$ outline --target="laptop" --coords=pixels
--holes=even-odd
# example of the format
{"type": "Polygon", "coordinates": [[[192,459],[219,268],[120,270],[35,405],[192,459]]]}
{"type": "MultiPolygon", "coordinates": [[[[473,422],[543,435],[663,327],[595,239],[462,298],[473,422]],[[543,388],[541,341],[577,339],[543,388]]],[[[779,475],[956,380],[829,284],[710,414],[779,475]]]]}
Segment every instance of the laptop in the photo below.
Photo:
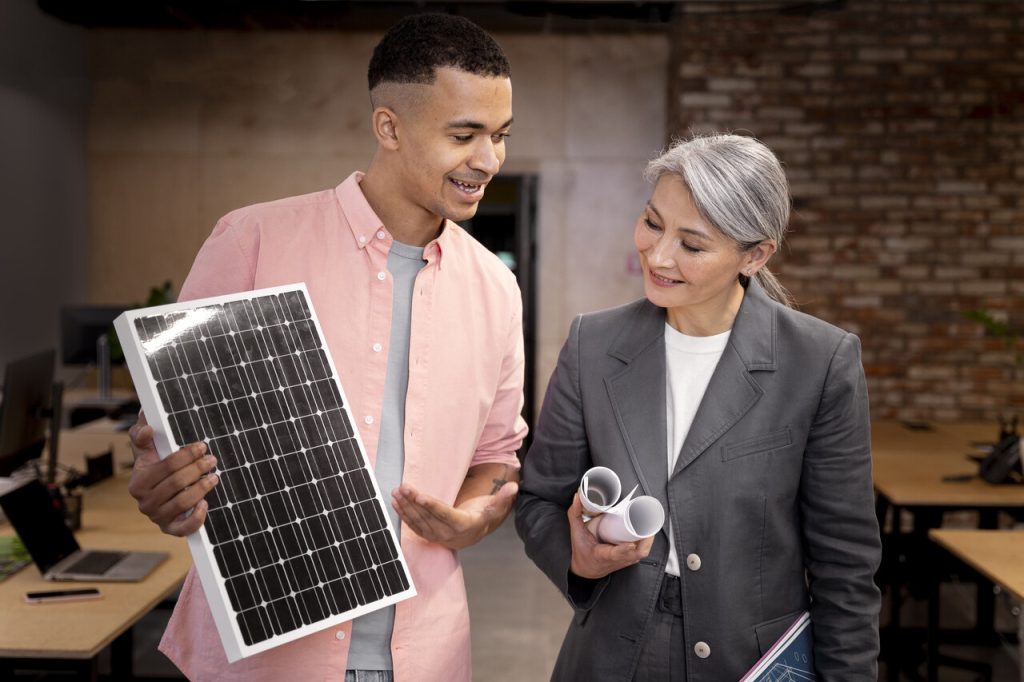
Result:
{"type": "Polygon", "coordinates": [[[59,581],[140,581],[170,555],[163,552],[139,552],[84,550],[79,545],[70,529],[65,525],[61,512],[54,507],[49,492],[39,479],[31,479],[0,496],[0,505],[32,559],[46,580],[59,581]]]}

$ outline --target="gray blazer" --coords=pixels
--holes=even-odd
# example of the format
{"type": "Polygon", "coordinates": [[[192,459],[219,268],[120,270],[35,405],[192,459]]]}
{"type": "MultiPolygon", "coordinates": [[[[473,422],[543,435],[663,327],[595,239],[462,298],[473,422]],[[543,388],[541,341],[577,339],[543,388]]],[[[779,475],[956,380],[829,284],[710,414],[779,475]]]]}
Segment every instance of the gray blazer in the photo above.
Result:
{"type": "Polygon", "coordinates": [[[822,680],[876,680],[880,594],[873,580],[882,553],[872,491],[868,401],[857,336],[776,303],[753,281],[747,290],[732,331],[671,475],[667,472],[665,312],[645,300],[575,318],[549,384],[533,443],[525,459],[515,525],[528,553],[576,609],[551,679],[623,681],[632,680],[661,583],[668,550],[667,527],[657,535],[648,559],[595,582],[569,575],[571,551],[566,513],[583,472],[598,464],[616,470],[626,491],[638,483],[643,494],[657,496],[671,516],[680,563],[687,678],[691,682],[736,682],[804,609],[811,611],[817,668],[822,680]],[[695,655],[698,642],[711,650],[706,658],[695,655]]]}

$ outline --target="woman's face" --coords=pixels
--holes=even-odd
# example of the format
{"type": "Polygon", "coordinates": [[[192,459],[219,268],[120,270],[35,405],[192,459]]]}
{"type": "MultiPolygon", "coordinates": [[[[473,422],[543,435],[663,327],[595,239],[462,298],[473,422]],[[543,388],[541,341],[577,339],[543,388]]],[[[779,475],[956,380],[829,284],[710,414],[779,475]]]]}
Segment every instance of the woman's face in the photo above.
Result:
{"type": "Polygon", "coordinates": [[[738,282],[738,275],[749,270],[752,274],[766,259],[758,260],[759,246],[749,251],[741,251],[738,245],[705,220],[698,211],[685,184],[677,175],[664,175],[657,182],[652,196],[636,224],[634,238],[643,271],[646,297],[653,303],[668,310],[670,323],[685,333],[694,333],[674,323],[680,317],[707,320],[717,319],[742,299],[742,288],[738,282]]]}

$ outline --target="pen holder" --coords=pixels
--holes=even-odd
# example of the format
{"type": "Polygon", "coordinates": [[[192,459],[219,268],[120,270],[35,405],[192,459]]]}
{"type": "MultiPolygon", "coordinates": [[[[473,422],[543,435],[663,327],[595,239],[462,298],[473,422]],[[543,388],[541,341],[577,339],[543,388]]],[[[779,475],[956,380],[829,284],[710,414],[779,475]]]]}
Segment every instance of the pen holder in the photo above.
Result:
{"type": "Polygon", "coordinates": [[[47,487],[53,507],[60,512],[68,528],[73,531],[78,531],[81,527],[82,497],[80,493],[71,491],[66,492],[62,492],[61,488],[55,484],[49,484],[47,487]]]}
{"type": "Polygon", "coordinates": [[[78,531],[81,527],[82,505],[82,494],[75,492],[71,492],[64,495],[64,521],[68,528],[73,531],[78,531]]]}

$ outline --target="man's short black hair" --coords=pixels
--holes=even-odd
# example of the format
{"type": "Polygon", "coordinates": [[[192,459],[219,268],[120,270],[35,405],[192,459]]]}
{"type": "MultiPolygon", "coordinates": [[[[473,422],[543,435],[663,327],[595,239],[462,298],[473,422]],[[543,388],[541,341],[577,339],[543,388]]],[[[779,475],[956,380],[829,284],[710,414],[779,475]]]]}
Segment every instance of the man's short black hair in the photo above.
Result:
{"type": "Polygon", "coordinates": [[[371,91],[378,85],[385,82],[427,84],[434,83],[436,68],[452,67],[475,75],[493,77],[510,77],[510,66],[502,49],[488,33],[469,20],[458,16],[435,13],[422,13],[405,17],[389,29],[375,48],[368,69],[368,84],[371,91]]]}

